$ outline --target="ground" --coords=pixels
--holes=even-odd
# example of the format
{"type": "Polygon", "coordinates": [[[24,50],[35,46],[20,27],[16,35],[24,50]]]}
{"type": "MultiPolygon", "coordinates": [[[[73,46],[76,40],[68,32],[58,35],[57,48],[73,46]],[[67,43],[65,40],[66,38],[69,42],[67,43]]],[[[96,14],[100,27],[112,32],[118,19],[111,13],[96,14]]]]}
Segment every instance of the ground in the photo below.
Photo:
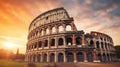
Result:
{"type": "MultiPolygon", "coordinates": [[[[25,67],[23,66],[27,63],[25,62],[17,62],[9,60],[0,60],[0,67],[25,67]]],[[[36,63],[37,67],[42,67],[47,63],[36,63]]]]}
{"type": "MultiPolygon", "coordinates": [[[[120,62],[114,63],[93,63],[83,62],[80,62],[76,63],[58,63],[57,62],[56,67],[119,67],[120,66],[120,62]]],[[[27,63],[25,62],[16,62],[8,60],[0,60],[0,67],[25,67],[23,66],[27,63]]],[[[36,65],[37,67],[41,67],[49,65],[54,65],[54,63],[50,64],[52,63],[36,63],[36,65]]]]}

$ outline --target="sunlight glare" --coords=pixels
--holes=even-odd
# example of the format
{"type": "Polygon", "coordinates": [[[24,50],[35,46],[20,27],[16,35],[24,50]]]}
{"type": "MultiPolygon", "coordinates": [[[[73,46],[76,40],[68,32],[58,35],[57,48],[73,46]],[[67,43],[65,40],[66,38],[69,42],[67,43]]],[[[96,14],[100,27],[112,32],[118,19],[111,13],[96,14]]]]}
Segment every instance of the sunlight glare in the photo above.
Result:
{"type": "Polygon", "coordinates": [[[10,49],[14,48],[15,46],[15,44],[10,42],[6,42],[8,43],[5,43],[5,46],[10,49]]]}

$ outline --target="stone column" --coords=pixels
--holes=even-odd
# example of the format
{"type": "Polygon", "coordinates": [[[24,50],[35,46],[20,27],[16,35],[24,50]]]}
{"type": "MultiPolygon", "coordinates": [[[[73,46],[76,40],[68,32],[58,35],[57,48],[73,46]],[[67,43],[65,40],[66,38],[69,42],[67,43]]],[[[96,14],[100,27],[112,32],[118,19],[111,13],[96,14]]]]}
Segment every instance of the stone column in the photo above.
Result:
{"type": "Polygon", "coordinates": [[[84,36],[82,33],[82,45],[85,45],[84,36]]]}
{"type": "Polygon", "coordinates": [[[38,59],[37,55],[39,54],[36,54],[35,57],[35,62],[39,62],[38,61],[37,59],[38,59]]]}
{"type": "Polygon", "coordinates": [[[41,53],[41,60],[39,61],[43,62],[43,53],[41,53]]]}
{"type": "Polygon", "coordinates": [[[48,48],[50,48],[50,38],[48,38],[48,48]]]}
{"type": "Polygon", "coordinates": [[[55,62],[58,62],[58,54],[59,53],[55,52],[55,62]]]}
{"type": "Polygon", "coordinates": [[[56,31],[56,33],[60,33],[59,32],[57,24],[55,27],[56,31]]]}
{"type": "Polygon", "coordinates": [[[48,51],[47,54],[47,62],[50,62],[50,55],[49,57],[50,53],[48,51]]]}
{"type": "Polygon", "coordinates": [[[76,45],[75,39],[76,41],[75,36],[73,33],[72,41],[72,45],[76,45]]]}
{"type": "Polygon", "coordinates": [[[104,60],[103,55],[102,53],[101,56],[102,62],[104,60]]]}
{"type": "Polygon", "coordinates": [[[55,48],[58,48],[58,39],[59,38],[55,37],[55,48]]]}
{"type": "Polygon", "coordinates": [[[42,49],[44,49],[44,39],[42,42],[42,49]]]}
{"type": "Polygon", "coordinates": [[[86,52],[83,52],[84,58],[84,62],[87,62],[87,57],[86,52]]]}
{"type": "Polygon", "coordinates": [[[106,50],[105,47],[105,43],[103,41],[103,49],[106,50]]]}
{"type": "Polygon", "coordinates": [[[64,29],[64,34],[66,31],[66,25],[64,23],[63,27],[64,29]]]}
{"type": "Polygon", "coordinates": [[[39,49],[39,45],[37,41],[36,44],[37,42],[37,51],[39,49]]]}
{"type": "Polygon", "coordinates": [[[66,40],[64,36],[63,39],[63,43],[66,48],[67,44],[66,46],[66,40]]]}
{"type": "Polygon", "coordinates": [[[93,54],[93,62],[101,62],[97,59],[97,55],[96,52],[92,52],[93,54]]]}
{"type": "Polygon", "coordinates": [[[94,40],[93,39],[94,43],[94,47],[97,48],[96,45],[96,41],[94,40]]]}
{"type": "Polygon", "coordinates": [[[52,34],[52,29],[53,28],[49,27],[49,34],[52,34]]]}
{"type": "Polygon", "coordinates": [[[64,57],[64,62],[67,62],[66,53],[65,52],[63,53],[64,57]]]}
{"type": "Polygon", "coordinates": [[[76,64],[77,61],[76,52],[72,53],[74,54],[74,61],[76,64]]]}

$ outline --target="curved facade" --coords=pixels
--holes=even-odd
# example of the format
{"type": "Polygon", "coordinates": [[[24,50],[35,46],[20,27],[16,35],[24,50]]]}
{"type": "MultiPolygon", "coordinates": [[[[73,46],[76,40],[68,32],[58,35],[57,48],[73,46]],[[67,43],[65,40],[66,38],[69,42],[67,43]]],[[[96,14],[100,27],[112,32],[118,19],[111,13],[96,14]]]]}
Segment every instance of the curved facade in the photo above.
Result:
{"type": "Polygon", "coordinates": [[[74,22],[73,18],[68,15],[67,11],[63,8],[56,8],[58,9],[54,9],[41,14],[32,21],[29,27],[28,41],[26,49],[26,55],[25,59],[26,61],[35,62],[110,62],[114,60],[115,59],[115,55],[114,51],[113,41],[111,37],[105,34],[97,32],[91,31],[93,32],[85,34],[83,30],[78,31],[74,23],[74,22]]]}

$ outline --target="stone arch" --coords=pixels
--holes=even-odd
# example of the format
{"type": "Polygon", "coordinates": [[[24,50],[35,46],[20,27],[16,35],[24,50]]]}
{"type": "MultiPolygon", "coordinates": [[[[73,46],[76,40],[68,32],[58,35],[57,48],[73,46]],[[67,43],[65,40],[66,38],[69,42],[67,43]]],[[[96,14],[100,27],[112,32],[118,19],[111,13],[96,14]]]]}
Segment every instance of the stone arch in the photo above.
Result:
{"type": "Polygon", "coordinates": [[[92,40],[90,40],[89,46],[92,47],[94,46],[94,41],[92,40]]]}
{"type": "Polygon", "coordinates": [[[41,48],[42,46],[42,41],[39,41],[38,44],[38,48],[41,48]]]}
{"type": "Polygon", "coordinates": [[[32,62],[32,55],[29,56],[29,61],[32,62]]]}
{"type": "Polygon", "coordinates": [[[101,61],[106,62],[106,56],[104,52],[103,55],[103,60],[101,61]]]}
{"type": "Polygon", "coordinates": [[[45,40],[44,45],[44,47],[47,47],[48,45],[48,40],[45,40]]]}
{"type": "Polygon", "coordinates": [[[56,54],[52,53],[50,55],[50,62],[55,62],[55,55],[56,54]]]}
{"type": "Polygon", "coordinates": [[[72,52],[68,52],[67,55],[67,62],[74,62],[74,56],[72,52]]]}
{"type": "Polygon", "coordinates": [[[41,30],[41,36],[45,35],[44,34],[44,30],[41,30]]]}
{"type": "Polygon", "coordinates": [[[61,46],[63,45],[63,38],[59,38],[58,41],[58,45],[61,46]]]}
{"type": "Polygon", "coordinates": [[[43,54],[43,62],[47,62],[47,54],[43,54]]]}
{"type": "Polygon", "coordinates": [[[98,57],[98,61],[99,59],[102,63],[102,55],[99,53],[97,57],[98,57]]]}
{"type": "Polygon", "coordinates": [[[99,50],[100,48],[99,41],[96,42],[96,46],[99,50]]]}
{"type": "Polygon", "coordinates": [[[80,62],[84,61],[84,57],[82,52],[78,52],[77,55],[77,61],[80,62]]]}
{"type": "Polygon", "coordinates": [[[52,27],[52,34],[57,33],[57,31],[56,27],[52,27]]]}
{"type": "Polygon", "coordinates": [[[63,62],[64,61],[64,57],[63,53],[59,53],[58,56],[58,62],[63,62]]]}
{"type": "Polygon", "coordinates": [[[66,39],[67,45],[72,45],[72,38],[71,37],[67,37],[66,39]]]}
{"type": "Polygon", "coordinates": [[[40,62],[41,60],[41,55],[39,53],[37,56],[37,62],[40,62]]]}
{"type": "Polygon", "coordinates": [[[87,58],[88,62],[93,62],[93,56],[92,52],[88,52],[87,54],[87,58]]]}
{"type": "Polygon", "coordinates": [[[48,27],[46,30],[46,34],[50,34],[50,31],[48,27]]]}
{"type": "Polygon", "coordinates": [[[33,62],[36,62],[36,55],[33,55],[33,62]]]}
{"type": "Polygon", "coordinates": [[[66,31],[72,31],[72,29],[71,25],[66,25],[66,31]]]}
{"type": "Polygon", "coordinates": [[[58,27],[59,34],[61,32],[64,32],[64,27],[62,25],[58,27]]]}
{"type": "Polygon", "coordinates": [[[107,51],[107,43],[105,41],[105,48],[107,51]]]}
{"type": "Polygon", "coordinates": [[[37,46],[37,42],[34,43],[34,47],[36,50],[37,46]]]}
{"type": "Polygon", "coordinates": [[[82,43],[82,39],[80,37],[76,37],[76,45],[81,45],[82,43]]]}
{"type": "Polygon", "coordinates": [[[39,36],[39,31],[36,31],[36,36],[39,36]]]}
{"type": "Polygon", "coordinates": [[[51,39],[50,45],[53,46],[55,46],[55,39],[51,39]]]}

